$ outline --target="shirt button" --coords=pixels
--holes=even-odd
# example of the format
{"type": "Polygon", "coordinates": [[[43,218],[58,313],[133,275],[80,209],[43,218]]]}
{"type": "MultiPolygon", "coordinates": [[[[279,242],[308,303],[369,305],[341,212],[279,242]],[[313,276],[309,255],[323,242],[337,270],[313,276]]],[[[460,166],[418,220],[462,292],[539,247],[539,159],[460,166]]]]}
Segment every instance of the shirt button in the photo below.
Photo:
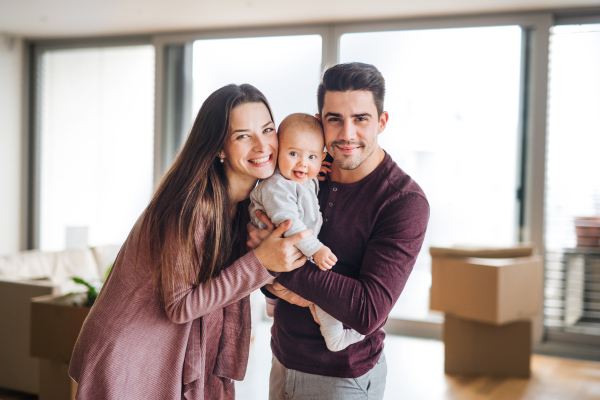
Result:
{"type": "Polygon", "coordinates": [[[327,222],[328,222],[328,218],[325,218],[324,221],[327,222]]]}
{"type": "Polygon", "coordinates": [[[330,207],[334,205],[333,204],[331,201],[329,204],[330,207]]]}
{"type": "Polygon", "coordinates": [[[336,191],[338,190],[337,187],[335,187],[331,190],[336,191]]]}

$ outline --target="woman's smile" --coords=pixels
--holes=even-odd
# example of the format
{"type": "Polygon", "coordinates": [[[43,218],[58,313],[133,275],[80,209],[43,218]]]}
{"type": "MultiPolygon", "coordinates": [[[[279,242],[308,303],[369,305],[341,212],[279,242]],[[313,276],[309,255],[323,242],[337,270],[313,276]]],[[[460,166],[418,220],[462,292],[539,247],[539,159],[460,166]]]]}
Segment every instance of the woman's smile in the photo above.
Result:
{"type": "Polygon", "coordinates": [[[269,154],[271,155],[261,158],[256,158],[248,160],[251,163],[257,166],[264,166],[269,164],[272,160],[272,154],[269,154]]]}

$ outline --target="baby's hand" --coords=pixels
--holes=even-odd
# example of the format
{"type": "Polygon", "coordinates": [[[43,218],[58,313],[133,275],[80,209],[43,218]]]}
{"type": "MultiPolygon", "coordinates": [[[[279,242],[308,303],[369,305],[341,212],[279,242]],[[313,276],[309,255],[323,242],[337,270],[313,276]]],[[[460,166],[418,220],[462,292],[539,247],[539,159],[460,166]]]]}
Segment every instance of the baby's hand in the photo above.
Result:
{"type": "Polygon", "coordinates": [[[318,251],[313,254],[313,258],[315,262],[321,270],[326,271],[332,268],[335,263],[337,262],[337,258],[331,251],[328,247],[323,245],[318,251]]]}

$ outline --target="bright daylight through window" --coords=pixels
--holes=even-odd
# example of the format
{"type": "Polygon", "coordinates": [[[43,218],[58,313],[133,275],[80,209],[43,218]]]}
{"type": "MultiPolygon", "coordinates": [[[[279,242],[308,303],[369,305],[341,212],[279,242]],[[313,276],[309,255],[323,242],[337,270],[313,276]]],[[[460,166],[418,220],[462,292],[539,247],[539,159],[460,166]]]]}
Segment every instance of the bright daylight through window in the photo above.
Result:
{"type": "Polygon", "coordinates": [[[40,144],[41,152],[40,179],[40,250],[53,250],[90,245],[121,244],[149,200],[153,189],[154,105],[154,47],[149,45],[138,46],[46,51],[42,56],[40,76],[41,104],[40,144]]]}
{"type": "Polygon", "coordinates": [[[510,246],[517,241],[517,204],[516,199],[519,146],[518,124],[521,53],[521,28],[517,26],[361,33],[345,34],[341,40],[341,62],[360,61],[376,65],[385,77],[387,90],[385,108],[390,114],[390,120],[384,133],[380,135],[379,142],[398,164],[422,186],[430,202],[431,214],[427,235],[413,273],[391,317],[424,318],[428,313],[429,288],[431,280],[428,247],[433,246],[471,245],[510,246]]]}
{"type": "Polygon", "coordinates": [[[267,98],[273,110],[276,126],[289,114],[300,112],[312,114],[317,113],[316,92],[319,83],[321,68],[322,40],[320,35],[266,37],[208,40],[198,40],[194,42],[193,53],[193,115],[194,119],[202,103],[211,92],[227,84],[233,83],[237,84],[250,83],[261,91],[267,98]]]}

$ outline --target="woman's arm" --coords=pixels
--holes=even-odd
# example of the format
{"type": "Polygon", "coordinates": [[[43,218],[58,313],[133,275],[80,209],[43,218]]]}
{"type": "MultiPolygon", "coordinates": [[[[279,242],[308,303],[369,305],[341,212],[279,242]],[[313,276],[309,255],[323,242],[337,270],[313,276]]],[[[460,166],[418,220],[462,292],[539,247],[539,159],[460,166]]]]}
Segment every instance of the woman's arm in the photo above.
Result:
{"type": "Polygon", "coordinates": [[[188,322],[226,306],[241,299],[272,280],[273,278],[257,258],[254,251],[251,251],[222,271],[220,275],[209,283],[204,283],[195,287],[182,282],[178,283],[172,288],[163,288],[163,297],[167,316],[172,322],[180,324],[188,322]]]}
{"type": "MultiPolygon", "coordinates": [[[[176,265],[176,271],[177,279],[172,280],[173,284],[169,284],[168,279],[162,279],[162,291],[165,310],[170,320],[176,323],[185,323],[228,305],[242,298],[271,281],[274,277],[267,271],[282,272],[288,272],[304,265],[306,257],[301,254],[294,245],[312,234],[312,230],[305,230],[287,238],[282,237],[291,224],[291,221],[286,221],[274,230],[256,249],[251,251],[223,270],[219,276],[210,282],[194,286],[189,283],[193,281],[193,277],[183,275],[183,268],[181,264],[176,265]]],[[[197,241],[197,247],[201,249],[201,236],[197,241]]]]}

